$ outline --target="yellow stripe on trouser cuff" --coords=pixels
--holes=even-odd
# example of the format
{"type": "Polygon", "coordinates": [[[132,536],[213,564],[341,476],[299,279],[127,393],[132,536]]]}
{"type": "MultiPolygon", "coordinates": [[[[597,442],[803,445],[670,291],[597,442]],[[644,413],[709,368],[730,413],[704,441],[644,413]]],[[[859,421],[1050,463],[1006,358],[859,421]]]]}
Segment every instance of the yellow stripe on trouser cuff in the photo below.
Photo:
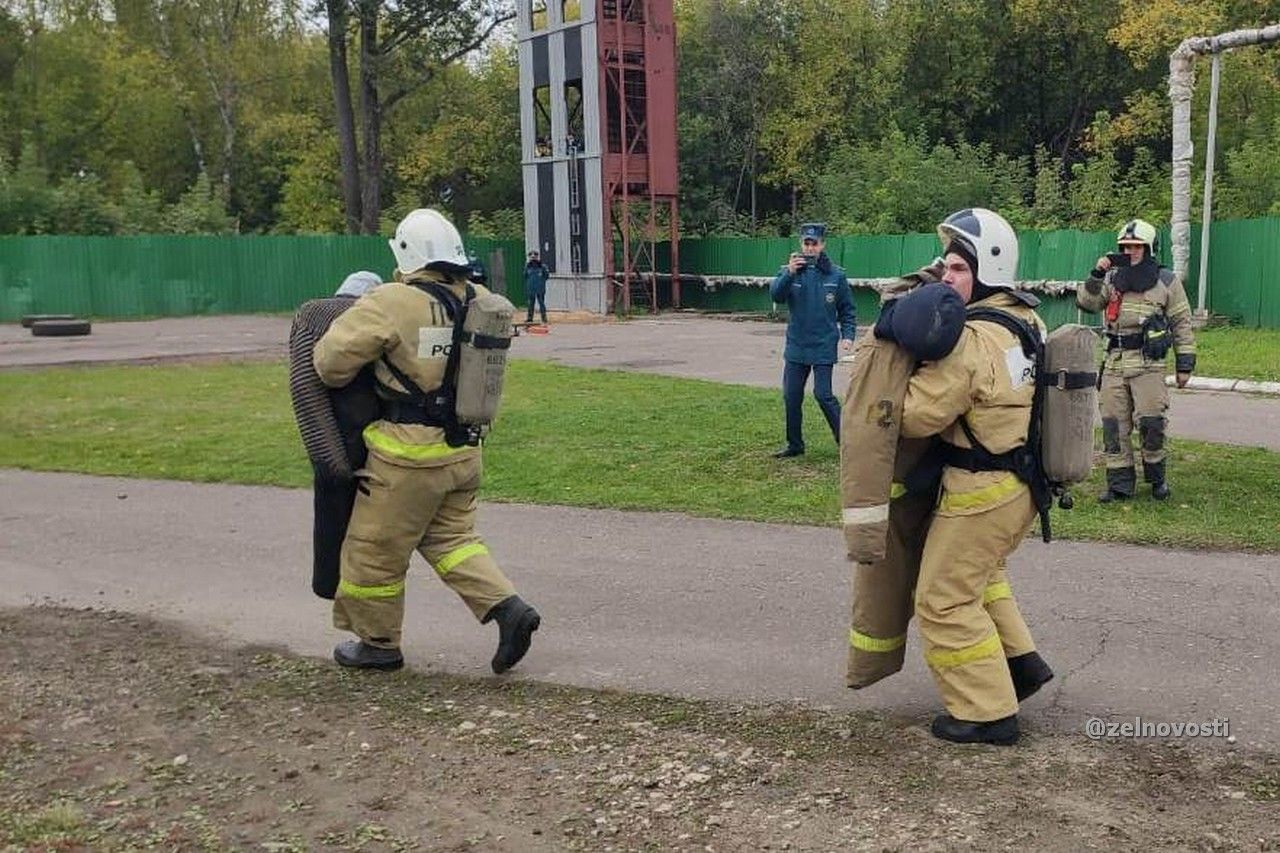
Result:
{"type": "Polygon", "coordinates": [[[936,669],[955,667],[970,663],[995,654],[1002,651],[1002,645],[999,635],[993,633],[991,636],[974,645],[964,648],[955,650],[937,649],[929,651],[925,655],[927,664],[936,669]]]}
{"type": "Polygon", "coordinates": [[[446,457],[473,448],[466,446],[455,448],[443,442],[423,445],[406,443],[378,431],[371,423],[362,433],[367,445],[372,448],[402,459],[419,461],[446,457]]]}
{"type": "Polygon", "coordinates": [[[907,488],[903,483],[893,482],[891,486],[890,495],[891,500],[899,498],[906,494],[907,494],[907,488]]]}
{"type": "Polygon", "coordinates": [[[890,652],[902,647],[906,641],[906,635],[882,639],[870,636],[851,629],[849,636],[851,646],[861,651],[876,652],[890,652]]]}
{"type": "Polygon", "coordinates": [[[473,543],[458,548],[445,554],[435,563],[435,569],[439,575],[443,576],[464,561],[480,554],[488,554],[489,552],[486,546],[481,543],[473,543]]]}
{"type": "Polygon", "coordinates": [[[1022,483],[1014,474],[1009,474],[1004,478],[986,487],[969,492],[957,493],[945,493],[939,505],[940,511],[972,509],[995,503],[1000,500],[1013,494],[1023,487],[1022,483]]]}
{"type": "Polygon", "coordinates": [[[842,519],[844,525],[872,524],[888,520],[889,506],[888,503],[866,507],[843,507],[842,519]]]}
{"type": "Polygon", "coordinates": [[[405,584],[403,580],[396,583],[379,586],[359,586],[349,582],[344,579],[339,582],[338,590],[348,597],[359,599],[391,598],[401,595],[404,590],[405,584]]]}
{"type": "Polygon", "coordinates": [[[987,586],[983,595],[983,603],[988,604],[1001,599],[1012,598],[1012,591],[1009,582],[997,582],[987,586]]]}

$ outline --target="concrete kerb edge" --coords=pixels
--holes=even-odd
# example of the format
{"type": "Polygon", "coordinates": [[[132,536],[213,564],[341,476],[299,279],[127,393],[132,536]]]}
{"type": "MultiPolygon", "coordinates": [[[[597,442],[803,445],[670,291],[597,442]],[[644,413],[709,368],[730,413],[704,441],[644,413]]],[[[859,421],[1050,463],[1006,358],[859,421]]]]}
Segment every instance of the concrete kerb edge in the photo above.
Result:
{"type": "MultiPolygon", "coordinates": [[[[1280,382],[1256,381],[1250,380],[1192,376],[1185,387],[1189,390],[1244,393],[1280,396],[1280,382]]],[[[1166,385],[1176,386],[1176,376],[1170,375],[1165,378],[1166,385]]]]}

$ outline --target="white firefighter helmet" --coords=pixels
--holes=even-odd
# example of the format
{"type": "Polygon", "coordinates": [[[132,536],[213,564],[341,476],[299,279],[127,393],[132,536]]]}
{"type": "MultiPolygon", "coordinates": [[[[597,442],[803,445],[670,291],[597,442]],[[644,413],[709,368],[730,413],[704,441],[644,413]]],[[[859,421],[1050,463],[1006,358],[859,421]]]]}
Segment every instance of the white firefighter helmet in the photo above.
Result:
{"type": "Polygon", "coordinates": [[[1118,246],[1131,245],[1145,245],[1147,249],[1147,257],[1153,257],[1157,254],[1159,246],[1158,232],[1155,226],[1143,219],[1132,219],[1122,227],[1117,235],[1117,242],[1118,246]]]}
{"type": "Polygon", "coordinates": [[[954,212],[936,227],[945,254],[954,242],[959,242],[976,261],[975,279],[992,288],[1014,288],[1018,261],[1018,245],[1016,233],[1005,219],[993,211],[982,208],[971,208],[954,212]]]}
{"type": "Polygon", "coordinates": [[[405,275],[435,264],[447,265],[463,272],[469,267],[469,260],[465,252],[460,234],[451,222],[434,209],[416,209],[405,216],[398,225],[394,237],[388,242],[396,260],[399,271],[405,275]]]}

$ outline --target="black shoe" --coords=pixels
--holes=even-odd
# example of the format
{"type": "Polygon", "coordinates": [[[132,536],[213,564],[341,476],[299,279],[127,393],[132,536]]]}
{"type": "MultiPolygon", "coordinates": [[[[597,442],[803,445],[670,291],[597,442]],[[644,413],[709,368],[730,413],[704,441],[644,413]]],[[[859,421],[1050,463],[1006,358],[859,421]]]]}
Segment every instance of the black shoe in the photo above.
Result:
{"type": "Polygon", "coordinates": [[[1136,488],[1136,473],[1133,466],[1121,468],[1106,468],[1106,490],[1100,494],[1098,499],[1100,503],[1109,503],[1113,501],[1128,499],[1134,495],[1136,488]]]}
{"type": "Polygon", "coordinates": [[[1033,651],[1022,655],[1012,657],[1007,660],[1017,699],[1020,703],[1034,694],[1045,684],[1053,679],[1053,672],[1038,652],[1033,651]]]}
{"type": "Polygon", "coordinates": [[[989,722],[971,722],[959,720],[944,712],[933,719],[931,731],[935,737],[955,743],[982,743],[1000,745],[1012,745],[1019,739],[1019,731],[1016,714],[989,722]]]}
{"type": "Polygon", "coordinates": [[[777,459],[797,457],[804,454],[804,449],[788,446],[772,454],[774,458],[779,458],[777,459]]]}
{"type": "Polygon", "coordinates": [[[500,634],[498,648],[491,662],[493,673],[500,674],[508,670],[519,662],[527,652],[530,646],[532,633],[540,627],[540,616],[536,610],[517,595],[513,595],[493,606],[482,620],[482,624],[494,620],[498,621],[500,634]]]}
{"type": "Polygon", "coordinates": [[[1144,463],[1144,477],[1152,486],[1152,498],[1159,501],[1167,500],[1171,493],[1165,477],[1166,467],[1166,460],[1155,463],[1144,463]]]}
{"type": "Polygon", "coordinates": [[[390,649],[372,646],[358,640],[348,640],[335,647],[333,655],[336,662],[344,667],[390,671],[397,670],[403,667],[404,659],[399,649],[390,649]]]}

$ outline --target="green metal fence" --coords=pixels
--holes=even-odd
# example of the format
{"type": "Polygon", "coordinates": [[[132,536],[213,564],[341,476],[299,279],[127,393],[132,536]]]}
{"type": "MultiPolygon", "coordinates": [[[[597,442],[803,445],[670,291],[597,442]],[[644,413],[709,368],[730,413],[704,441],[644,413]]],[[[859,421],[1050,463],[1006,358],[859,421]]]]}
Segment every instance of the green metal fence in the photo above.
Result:
{"type": "MultiPolygon", "coordinates": [[[[0,237],[0,321],[13,321],[28,313],[71,313],[100,318],[115,318],[294,311],[303,300],[332,294],[348,273],[365,268],[388,278],[395,264],[385,238],[337,236],[274,236],[0,237]]],[[[483,261],[492,274],[504,272],[506,293],[521,304],[525,293],[520,273],[524,263],[522,241],[467,239],[467,249],[483,261]]]]}
{"type": "MultiPolygon", "coordinates": [[[[28,313],[69,313],[102,318],[292,311],[302,300],[331,293],[349,272],[365,268],[389,276],[393,261],[384,238],[343,236],[264,236],[14,237],[0,237],[0,321],[13,321],[28,313]]],[[[1218,222],[1212,226],[1208,308],[1246,326],[1280,328],[1280,218],[1218,222]]],[[[1060,231],[1021,234],[1019,277],[1025,280],[1080,280],[1102,253],[1114,250],[1114,232],[1060,231]]],[[[828,240],[828,253],[854,278],[890,277],[927,263],[939,250],[935,234],[834,236],[828,240]]],[[[683,240],[680,245],[681,272],[726,276],[772,276],[796,244],[790,239],[708,238],[683,240]]],[[[468,250],[479,256],[515,303],[524,304],[522,240],[467,239],[468,250]]],[[[685,284],[681,302],[688,307],[728,310],[771,310],[766,288],[727,284],[711,292],[685,284]]],[[[1050,298],[1041,312],[1050,326],[1077,319],[1071,298],[1050,298]]],[[[875,317],[877,301],[874,292],[857,288],[854,296],[861,321],[875,317]]],[[[1200,229],[1194,228],[1188,296],[1195,305],[1200,229]]],[[[1163,261],[1169,264],[1168,229],[1161,232],[1163,261]]],[[[668,246],[659,246],[659,261],[669,257],[668,246]]]]}
{"type": "MultiPolygon", "coordinates": [[[[1019,278],[1023,280],[1051,280],[1062,281],[1082,279],[1100,255],[1115,250],[1114,232],[1086,232],[1073,229],[1048,232],[1024,232],[1019,239],[1019,278]]],[[[881,235],[833,236],[827,240],[827,253],[853,278],[891,277],[927,264],[940,250],[935,234],[907,234],[903,235],[881,235]]],[[[710,238],[680,242],[681,271],[709,275],[773,276],[789,253],[795,250],[796,242],[789,239],[710,238]]],[[[682,304],[688,307],[732,311],[772,311],[766,288],[732,283],[708,291],[686,285],[682,290],[682,304]]],[[[1044,296],[1040,313],[1051,328],[1069,322],[1097,322],[1097,317],[1079,316],[1072,296],[1044,296]]],[[[878,313],[878,295],[868,288],[855,288],[855,305],[860,323],[875,319],[878,313]]],[[[1163,262],[1170,263],[1167,228],[1161,237],[1163,262]]],[[[1196,298],[1194,282],[1188,285],[1193,305],[1196,298]]],[[[1218,285],[1217,271],[1211,269],[1211,281],[1218,285]]],[[[1241,315],[1243,322],[1258,323],[1248,315],[1241,315]]],[[[1228,251],[1215,242],[1213,252],[1228,251]]],[[[1198,255],[1193,254],[1193,280],[1198,255]]],[[[1198,250],[1198,233],[1192,250],[1198,250]]]]}

